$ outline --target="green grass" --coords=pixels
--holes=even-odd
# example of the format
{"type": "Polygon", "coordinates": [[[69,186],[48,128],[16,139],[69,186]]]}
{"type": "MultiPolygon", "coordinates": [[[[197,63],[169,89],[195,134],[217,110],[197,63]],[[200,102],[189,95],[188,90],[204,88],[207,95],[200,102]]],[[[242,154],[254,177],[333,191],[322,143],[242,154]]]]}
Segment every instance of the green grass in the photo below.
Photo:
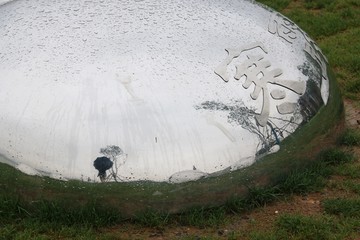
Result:
{"type": "Polygon", "coordinates": [[[360,166],[358,165],[351,164],[347,164],[342,166],[337,167],[334,171],[334,174],[341,175],[339,176],[344,176],[348,177],[352,179],[356,179],[360,178],[360,166]]]}
{"type": "Polygon", "coordinates": [[[149,209],[145,211],[137,214],[136,214],[134,218],[133,217],[133,222],[140,225],[140,226],[153,227],[162,227],[169,223],[169,214],[167,213],[162,213],[152,209],[149,209]]]}
{"type": "MultiPolygon", "coordinates": [[[[326,180],[329,175],[338,173],[340,169],[347,167],[346,163],[350,163],[354,161],[354,157],[353,154],[344,151],[337,148],[331,148],[323,151],[319,153],[317,161],[303,169],[295,169],[280,182],[278,186],[281,192],[288,194],[305,194],[309,192],[317,191],[324,187],[326,183],[326,180]]],[[[356,174],[357,170],[355,166],[350,165],[349,170],[352,173],[356,174]]]]}
{"type": "Polygon", "coordinates": [[[42,223],[52,223],[64,226],[74,226],[72,225],[87,226],[96,228],[103,226],[109,226],[120,223],[124,219],[119,212],[117,212],[113,209],[109,209],[97,203],[88,203],[80,207],[78,206],[75,207],[65,204],[59,200],[55,202],[43,201],[28,203],[15,198],[0,198],[1,203],[0,206],[0,223],[12,222],[16,219],[20,220],[33,220],[42,223]]]}
{"type": "Polygon", "coordinates": [[[347,129],[338,139],[338,144],[348,146],[359,146],[360,144],[360,133],[358,130],[352,129],[347,129]]]}
{"type": "MultiPolygon", "coordinates": [[[[345,97],[355,100],[359,100],[360,86],[360,81],[359,77],[360,71],[360,57],[358,53],[360,49],[358,42],[360,38],[360,28],[358,27],[356,28],[348,28],[344,31],[333,36],[326,38],[322,39],[319,44],[322,49],[324,53],[328,58],[330,63],[336,71],[336,77],[339,84],[345,97]]],[[[358,10],[356,14],[360,14],[358,10]]],[[[353,19],[356,19],[355,15],[353,19]]]]}
{"type": "Polygon", "coordinates": [[[324,208],[327,213],[332,214],[343,216],[345,217],[356,218],[360,221],[360,199],[329,199],[325,201],[322,204],[324,208]]]}
{"type": "Polygon", "coordinates": [[[353,221],[349,221],[345,222],[328,216],[307,216],[295,214],[296,215],[290,215],[286,214],[279,217],[276,223],[277,229],[276,234],[282,239],[293,239],[316,240],[320,240],[343,239],[350,235],[353,230],[360,225],[360,224],[353,221]]]}
{"type": "Polygon", "coordinates": [[[192,235],[188,236],[180,237],[179,240],[213,240],[217,239],[217,238],[210,236],[204,236],[200,237],[196,235],[192,235]]]}
{"type": "Polygon", "coordinates": [[[360,183],[355,183],[351,181],[347,181],[346,183],[345,181],[345,185],[347,189],[359,195],[360,198],[360,183]]]}
{"type": "Polygon", "coordinates": [[[323,163],[317,163],[312,166],[304,170],[293,170],[284,180],[280,185],[281,190],[286,193],[291,194],[305,194],[309,192],[318,190],[322,188],[325,184],[325,177],[329,175],[330,171],[323,163]]]}
{"type": "Polygon", "coordinates": [[[318,216],[307,216],[299,214],[285,214],[279,216],[275,224],[275,229],[272,231],[263,231],[265,232],[258,231],[250,233],[250,240],[287,240],[291,239],[298,240],[326,240],[355,239],[357,230],[360,225],[359,221],[352,219],[340,219],[326,215],[318,216]]]}
{"type": "Polygon", "coordinates": [[[251,232],[249,238],[252,240],[275,240],[284,239],[278,234],[273,233],[275,232],[264,231],[262,232],[251,232]]]}
{"type": "Polygon", "coordinates": [[[224,207],[218,207],[207,209],[202,207],[198,207],[189,210],[177,216],[177,219],[176,219],[178,223],[184,226],[194,226],[199,228],[212,227],[216,227],[224,224],[225,222],[225,216],[226,212],[224,207]]]}
{"type": "Polygon", "coordinates": [[[0,231],[0,240],[9,240],[13,239],[22,240],[28,240],[35,239],[39,240],[42,239],[46,240],[61,239],[79,239],[88,240],[96,239],[96,231],[89,227],[83,226],[64,226],[38,222],[32,221],[23,221],[16,224],[10,224],[1,226],[0,231]]]}
{"type": "Polygon", "coordinates": [[[259,187],[255,187],[249,188],[249,194],[245,197],[240,198],[236,197],[229,198],[225,205],[226,212],[231,213],[240,213],[251,210],[255,208],[261,207],[266,205],[277,200],[282,199],[285,193],[281,191],[280,187],[276,185],[277,186],[259,187]]]}
{"type": "Polygon", "coordinates": [[[353,162],[354,161],[354,157],[353,154],[340,150],[336,148],[332,148],[334,149],[330,149],[322,151],[319,155],[319,157],[320,161],[328,165],[336,165],[353,162]]]}
{"type": "Polygon", "coordinates": [[[335,2],[335,0],[305,0],[305,8],[308,9],[322,9],[330,6],[334,4],[335,2]]]}

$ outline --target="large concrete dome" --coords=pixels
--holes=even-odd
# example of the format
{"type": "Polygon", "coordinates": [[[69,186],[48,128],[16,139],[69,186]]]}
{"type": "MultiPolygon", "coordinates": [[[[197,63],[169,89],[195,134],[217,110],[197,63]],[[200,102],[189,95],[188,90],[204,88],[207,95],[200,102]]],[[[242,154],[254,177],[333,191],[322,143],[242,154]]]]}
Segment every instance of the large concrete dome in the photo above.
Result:
{"type": "Polygon", "coordinates": [[[250,166],[263,157],[281,150],[283,141],[313,117],[329,100],[329,80],[326,59],[314,41],[295,24],[284,16],[252,1],[226,0],[181,1],[177,0],[93,1],[16,0],[1,2],[0,9],[0,152],[8,162],[25,173],[63,179],[80,179],[88,181],[132,181],[143,180],[181,182],[217,175],[250,166]],[[94,162],[98,158],[112,161],[101,170],[94,162]]]}

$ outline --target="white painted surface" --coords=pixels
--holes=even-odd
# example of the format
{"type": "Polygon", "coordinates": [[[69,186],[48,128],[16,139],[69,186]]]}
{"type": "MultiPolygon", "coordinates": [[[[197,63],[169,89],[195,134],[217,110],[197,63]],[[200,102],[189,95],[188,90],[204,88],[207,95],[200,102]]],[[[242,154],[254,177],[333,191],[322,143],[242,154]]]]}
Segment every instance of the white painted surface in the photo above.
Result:
{"type": "MultiPolygon", "coordinates": [[[[254,89],[254,83],[247,90],[242,86],[244,79],[234,80],[235,67],[247,59],[247,54],[261,54],[272,63],[269,69],[280,68],[283,72],[280,78],[305,84],[308,78],[299,71],[298,67],[306,61],[303,46],[305,41],[301,34],[291,43],[268,31],[269,22],[275,13],[246,1],[182,1],[178,0],[94,1],[19,0],[0,6],[0,152],[15,164],[23,164],[34,171],[57,178],[97,179],[97,171],[92,165],[94,160],[101,155],[98,150],[109,145],[117,145],[127,154],[125,163],[118,169],[123,180],[143,180],[166,181],[174,174],[190,170],[195,166],[200,172],[211,173],[233,166],[246,166],[255,161],[255,155],[264,139],[234,122],[229,121],[229,112],[195,108],[208,100],[229,105],[241,101],[243,105],[259,114],[262,110],[263,95],[255,100],[250,96],[254,89]],[[258,48],[243,53],[228,65],[229,82],[225,83],[213,70],[227,58],[226,48],[240,48],[255,41],[266,45],[267,53],[258,48]]],[[[298,102],[300,95],[286,90],[286,96],[269,105],[269,118],[281,129],[286,129],[282,138],[293,132],[301,121],[298,114],[280,114],[275,106],[287,102],[298,102]],[[287,123],[294,118],[292,125],[287,123]]],[[[278,92],[279,85],[268,84],[269,91],[278,92]]],[[[329,84],[322,84],[321,93],[326,93],[329,84]]],[[[270,132],[269,128],[259,126],[259,132],[270,132]]],[[[256,126],[255,117],[251,121],[256,126]]]]}
{"type": "Polygon", "coordinates": [[[10,2],[15,0],[0,0],[0,6],[10,2]]]}
{"type": "Polygon", "coordinates": [[[40,173],[31,167],[22,163],[21,163],[17,165],[16,168],[21,171],[29,175],[37,175],[41,176],[41,173],[40,173]]]}
{"type": "Polygon", "coordinates": [[[205,173],[197,170],[186,170],[184,171],[178,172],[169,177],[169,181],[172,183],[179,183],[189,181],[194,181],[198,180],[207,176],[208,174],[205,173]]]}

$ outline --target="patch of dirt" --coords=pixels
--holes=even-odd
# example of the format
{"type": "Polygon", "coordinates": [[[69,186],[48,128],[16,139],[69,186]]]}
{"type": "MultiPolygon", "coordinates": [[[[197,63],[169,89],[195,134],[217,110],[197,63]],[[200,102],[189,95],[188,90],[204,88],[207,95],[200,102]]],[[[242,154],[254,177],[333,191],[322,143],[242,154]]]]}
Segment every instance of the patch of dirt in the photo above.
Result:
{"type": "MultiPolygon", "coordinates": [[[[310,193],[304,196],[294,195],[285,200],[280,200],[268,205],[242,214],[232,215],[228,216],[226,222],[219,228],[213,227],[202,229],[194,227],[188,227],[173,225],[166,226],[161,228],[148,228],[130,224],[125,224],[106,229],[102,229],[102,233],[109,233],[117,239],[151,239],[156,240],[181,239],[188,237],[192,239],[196,239],[202,237],[210,237],[216,239],[227,239],[235,234],[236,237],[242,239],[248,239],[248,233],[253,231],[264,232],[271,230],[279,215],[284,214],[300,214],[308,216],[313,216],[320,215],[324,212],[320,203],[326,199],[345,197],[351,197],[357,194],[337,187],[348,179],[343,176],[331,176],[328,181],[327,186],[319,192],[310,193]]],[[[345,99],[345,121],[348,128],[356,129],[360,128],[360,109],[356,108],[351,101],[345,99]]],[[[360,157],[360,146],[352,149],[357,159],[360,157]]],[[[360,164],[358,159],[356,164],[360,164]]]]}
{"type": "Polygon", "coordinates": [[[346,125],[348,128],[355,129],[359,129],[360,127],[360,111],[351,100],[344,100],[345,111],[345,115],[346,125]]]}

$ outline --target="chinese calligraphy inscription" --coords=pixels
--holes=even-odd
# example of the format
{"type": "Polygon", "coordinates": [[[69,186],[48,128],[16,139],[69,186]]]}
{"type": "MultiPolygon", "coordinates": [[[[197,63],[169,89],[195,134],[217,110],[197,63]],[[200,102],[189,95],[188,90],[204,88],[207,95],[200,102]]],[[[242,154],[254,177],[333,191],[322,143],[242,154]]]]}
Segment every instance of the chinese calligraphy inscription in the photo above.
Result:
{"type": "MultiPolygon", "coordinates": [[[[272,84],[277,85],[301,95],[305,92],[306,85],[305,82],[301,82],[278,78],[283,74],[282,70],[278,68],[270,69],[271,63],[262,55],[252,55],[248,54],[246,60],[240,64],[236,65],[236,73],[234,77],[236,80],[240,80],[241,78],[245,78],[245,82],[241,85],[247,90],[252,84],[256,85],[253,91],[250,95],[253,100],[257,100],[260,94],[262,93],[263,100],[261,113],[256,116],[256,120],[259,125],[263,127],[267,124],[270,113],[270,97],[275,100],[280,100],[286,98],[286,92],[282,90],[276,89],[270,92],[269,91],[267,85],[272,84]]],[[[215,69],[215,73],[221,77],[226,82],[230,81],[227,72],[227,66],[231,63],[233,59],[239,57],[242,52],[249,51],[257,47],[261,48],[264,53],[267,54],[265,47],[260,43],[255,43],[239,49],[226,49],[228,55],[226,59],[215,69]]],[[[286,114],[293,113],[296,108],[296,103],[290,103],[286,102],[277,106],[278,112],[281,114],[286,114]]]]}
{"type": "Polygon", "coordinates": [[[294,39],[296,39],[297,35],[296,32],[298,28],[293,22],[286,18],[285,18],[278,14],[273,14],[269,23],[268,30],[270,33],[275,34],[287,41],[287,42],[292,43],[294,39]]]}
{"type": "Polygon", "coordinates": [[[304,50],[318,65],[320,69],[322,77],[321,82],[321,94],[324,102],[326,105],[329,96],[328,92],[329,82],[328,83],[327,65],[328,61],[320,49],[314,41],[294,23],[285,17],[280,14],[276,13],[271,16],[270,21],[268,27],[268,31],[273,34],[277,35],[287,41],[287,42],[292,44],[297,37],[299,32],[306,41],[304,46],[304,50]]]}

